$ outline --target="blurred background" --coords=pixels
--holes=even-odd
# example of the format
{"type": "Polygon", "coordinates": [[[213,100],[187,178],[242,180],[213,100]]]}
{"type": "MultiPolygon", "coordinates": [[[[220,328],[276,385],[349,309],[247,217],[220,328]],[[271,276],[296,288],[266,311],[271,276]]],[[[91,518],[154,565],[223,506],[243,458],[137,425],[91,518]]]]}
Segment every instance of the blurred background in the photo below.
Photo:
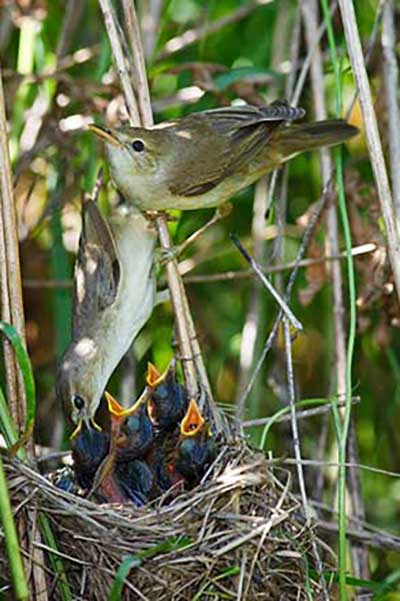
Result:
{"type": "MultiPolygon", "coordinates": [[[[104,147],[84,128],[93,121],[115,126],[127,115],[97,0],[1,0],[0,5],[0,51],[9,120],[18,218],[27,337],[37,385],[38,413],[35,436],[39,446],[68,448],[63,418],[54,391],[55,364],[69,342],[73,268],[80,230],[80,207],[83,194],[92,190],[99,167],[105,169],[105,184],[100,194],[100,205],[106,214],[118,200],[104,161],[104,147]]],[[[271,281],[282,291],[290,271],[285,266],[295,259],[313,207],[321,193],[319,154],[309,153],[293,160],[284,176],[280,175],[273,190],[264,182],[234,198],[232,213],[209,230],[179,259],[209,375],[218,401],[232,412],[245,389],[278,311],[275,302],[248,272],[248,266],[228,238],[233,231],[265,267],[279,266],[271,281]]],[[[142,0],[138,4],[156,122],[209,108],[243,102],[262,104],[288,96],[308,54],[301,3],[294,0],[142,0]]],[[[387,255],[383,224],[363,133],[344,149],[345,187],[353,247],[362,247],[355,260],[357,295],[357,335],[353,370],[354,420],[360,463],[400,472],[400,371],[399,308],[387,255]]],[[[293,344],[297,399],[328,399],[336,392],[334,324],[330,262],[322,259],[330,254],[324,213],[308,248],[306,258],[319,260],[300,270],[292,297],[292,308],[305,327],[293,344]]],[[[174,351],[175,341],[170,303],[158,307],[113,376],[108,390],[129,403],[142,388],[147,360],[164,370],[174,351]]],[[[271,416],[288,403],[283,336],[280,332],[246,400],[244,421],[271,416]]],[[[375,0],[354,1],[363,44],[370,54],[368,70],[384,146],[388,146],[387,107],[383,78],[381,36],[379,26],[381,4],[375,0]]],[[[361,469],[361,489],[367,522],[400,535],[400,480],[361,469]]],[[[302,454],[307,459],[335,462],[337,450],[332,416],[327,412],[300,421],[302,454]]],[[[335,497],[336,470],[330,466],[306,469],[309,496],[332,507],[335,497]]],[[[211,217],[213,210],[175,212],[169,227],[175,243],[181,242],[211,217]]],[[[342,60],[344,117],[351,104],[355,90],[339,16],[332,14],[338,48],[342,60]]],[[[369,549],[368,560],[372,577],[378,579],[400,570],[399,553],[378,547],[369,549]]],[[[282,422],[270,430],[265,448],[277,457],[293,453],[289,422],[282,422]]],[[[335,83],[325,34],[321,40],[326,99],[329,116],[335,116],[335,83]]],[[[314,119],[313,95],[307,78],[299,104],[307,110],[306,120],[314,119]]],[[[250,440],[258,446],[263,427],[245,427],[250,440]]],[[[350,110],[350,122],[363,129],[358,102],[350,110]]],[[[159,269],[159,288],[165,287],[164,271],[159,269]]],[[[344,300],[348,312],[348,293],[344,282],[344,300]]],[[[339,228],[339,249],[344,250],[342,233],[339,228]]]]}

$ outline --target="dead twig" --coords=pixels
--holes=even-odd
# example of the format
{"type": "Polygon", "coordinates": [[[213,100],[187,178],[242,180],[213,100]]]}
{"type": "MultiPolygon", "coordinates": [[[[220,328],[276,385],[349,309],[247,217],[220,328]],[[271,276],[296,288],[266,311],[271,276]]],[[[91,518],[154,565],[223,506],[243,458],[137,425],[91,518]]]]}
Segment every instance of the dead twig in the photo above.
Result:
{"type": "Polygon", "coordinates": [[[397,215],[398,220],[400,217],[400,138],[399,134],[400,128],[400,111],[397,97],[397,93],[399,88],[399,76],[396,53],[396,41],[394,17],[394,5],[393,0],[387,0],[384,10],[382,29],[383,67],[386,97],[388,113],[389,143],[389,151],[391,171],[391,177],[394,205],[397,215]]]}
{"type": "Polygon", "coordinates": [[[399,232],[397,228],[388,176],[384,159],[382,146],[367,73],[357,23],[353,2],[349,0],[339,0],[340,7],[348,51],[357,85],[371,162],[381,207],[382,214],[385,224],[388,242],[389,255],[393,272],[397,294],[400,299],[400,243],[399,232]]]}

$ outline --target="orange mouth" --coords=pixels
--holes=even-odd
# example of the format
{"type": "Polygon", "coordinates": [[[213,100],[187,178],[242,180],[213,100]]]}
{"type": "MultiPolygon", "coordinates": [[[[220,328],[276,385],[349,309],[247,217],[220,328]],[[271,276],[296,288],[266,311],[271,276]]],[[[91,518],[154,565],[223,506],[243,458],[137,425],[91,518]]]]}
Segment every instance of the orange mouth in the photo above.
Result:
{"type": "Polygon", "coordinates": [[[146,378],[146,383],[150,388],[154,388],[160,384],[164,381],[169,371],[169,367],[161,374],[156,367],[150,362],[148,362],[146,378]]]}
{"type": "Polygon", "coordinates": [[[134,414],[145,401],[148,398],[143,395],[128,409],[123,408],[113,396],[105,390],[104,394],[106,398],[108,404],[108,408],[111,415],[118,420],[121,420],[134,414]]]}
{"type": "Polygon", "coordinates": [[[192,437],[196,435],[202,427],[204,425],[205,421],[195,400],[193,398],[190,402],[188,409],[184,418],[181,423],[180,430],[182,435],[186,437],[192,437]]]}

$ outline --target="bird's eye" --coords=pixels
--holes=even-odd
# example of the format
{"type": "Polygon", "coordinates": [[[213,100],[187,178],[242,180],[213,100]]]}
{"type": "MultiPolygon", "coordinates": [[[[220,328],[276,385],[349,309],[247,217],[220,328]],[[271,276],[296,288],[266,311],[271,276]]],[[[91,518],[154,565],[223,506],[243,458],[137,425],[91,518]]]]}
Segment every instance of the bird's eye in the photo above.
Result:
{"type": "Polygon", "coordinates": [[[85,401],[82,397],[78,395],[74,395],[73,400],[74,405],[77,410],[81,410],[83,409],[85,405],[85,401]]]}
{"type": "Polygon", "coordinates": [[[132,143],[132,147],[134,151],[138,152],[142,152],[145,148],[145,147],[144,143],[140,140],[134,140],[132,143]]]}

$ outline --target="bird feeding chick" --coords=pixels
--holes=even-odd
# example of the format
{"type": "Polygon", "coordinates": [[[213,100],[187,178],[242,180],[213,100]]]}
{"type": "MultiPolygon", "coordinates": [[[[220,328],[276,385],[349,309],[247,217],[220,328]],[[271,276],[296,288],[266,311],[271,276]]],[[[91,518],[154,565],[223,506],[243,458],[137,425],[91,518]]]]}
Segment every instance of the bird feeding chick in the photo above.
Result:
{"type": "Polygon", "coordinates": [[[123,207],[119,208],[106,220],[93,200],[85,200],[82,207],[82,229],[75,268],[72,322],[72,339],[59,364],[56,379],[57,394],[63,405],[66,414],[75,427],[74,436],[78,433],[84,421],[88,427],[95,427],[94,417],[109,378],[139,332],[150,316],[154,306],[156,293],[156,283],[154,271],[156,236],[154,225],[147,220],[135,209],[123,207]]]}
{"type": "Polygon", "coordinates": [[[132,503],[138,508],[162,495],[165,501],[172,500],[182,489],[190,489],[199,484],[216,454],[216,443],[212,427],[203,416],[196,402],[192,400],[188,404],[186,391],[176,378],[174,361],[164,373],[160,373],[153,365],[149,365],[146,378],[147,384],[141,396],[130,408],[123,408],[111,394],[105,393],[110,420],[109,434],[104,434],[84,425],[73,441],[74,468],[77,480],[89,496],[103,502],[123,504],[132,503]],[[155,391],[161,392],[161,409],[167,411],[154,412],[155,391]],[[96,458],[96,448],[100,452],[96,458]],[[168,417],[160,420],[160,416],[168,417]],[[181,399],[177,404],[176,398],[181,399]]]}
{"type": "Polygon", "coordinates": [[[89,129],[104,140],[112,179],[129,204],[136,206],[143,211],[176,209],[185,210],[213,207],[223,204],[240,191],[302,152],[339,144],[358,134],[358,129],[339,119],[300,124],[291,123],[303,117],[306,112],[301,108],[290,107],[286,101],[276,101],[262,108],[248,105],[207,110],[162,123],[151,128],[133,127],[107,128],[90,124],[89,129]]]}

